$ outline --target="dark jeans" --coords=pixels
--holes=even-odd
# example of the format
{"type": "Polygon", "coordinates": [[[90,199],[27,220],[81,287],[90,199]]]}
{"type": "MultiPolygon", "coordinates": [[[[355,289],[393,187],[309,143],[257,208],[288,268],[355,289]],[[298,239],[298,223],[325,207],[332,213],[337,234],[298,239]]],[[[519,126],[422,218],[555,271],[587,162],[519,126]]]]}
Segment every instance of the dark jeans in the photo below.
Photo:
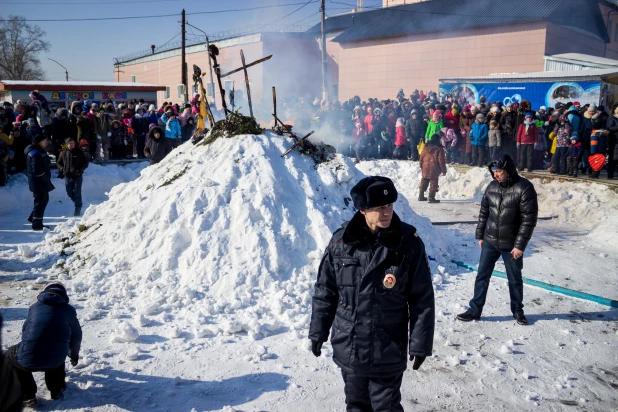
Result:
{"type": "Polygon", "coordinates": [[[489,151],[490,161],[492,161],[498,157],[499,156],[500,156],[502,150],[501,147],[497,146],[493,146],[495,147],[489,147],[489,151]]]}
{"type": "Polygon", "coordinates": [[[518,167],[521,172],[525,168],[532,172],[534,167],[533,162],[533,158],[534,144],[520,144],[518,147],[518,167]]]}
{"type": "Polygon", "coordinates": [[[34,202],[33,209],[30,216],[32,219],[32,229],[43,229],[43,221],[45,209],[49,201],[49,192],[44,191],[42,192],[34,192],[33,194],[34,202]]]}
{"type": "Polygon", "coordinates": [[[473,299],[469,302],[470,308],[470,312],[475,316],[481,316],[485,303],[489,285],[490,279],[496,263],[501,256],[506,268],[511,304],[511,310],[514,315],[523,314],[523,283],[522,279],[523,257],[516,259],[510,254],[511,250],[502,250],[484,241],[481,253],[479,266],[475,282],[473,299]]]}
{"type": "Polygon", "coordinates": [[[487,147],[483,146],[478,146],[472,145],[472,159],[471,164],[474,166],[485,167],[486,165],[486,161],[487,147]]]}
{"type": "Polygon", "coordinates": [[[82,198],[81,194],[82,180],[82,176],[78,176],[76,177],[65,177],[65,185],[67,194],[74,203],[76,208],[82,208],[82,198]]]}
{"type": "Polygon", "coordinates": [[[356,374],[342,371],[345,387],[344,387],[346,407],[346,411],[357,412],[388,412],[405,411],[401,405],[401,394],[400,389],[403,377],[403,373],[390,377],[362,377],[356,374]]]}
{"type": "Polygon", "coordinates": [[[45,382],[48,389],[53,397],[59,393],[66,385],[65,380],[66,375],[64,363],[55,368],[49,369],[30,369],[22,367],[19,363],[16,357],[17,350],[17,346],[13,346],[7,350],[7,358],[12,365],[15,373],[21,385],[23,398],[26,399],[31,399],[36,397],[37,390],[37,386],[33,376],[32,372],[45,372],[45,382]]]}
{"type": "Polygon", "coordinates": [[[144,152],[146,137],[145,135],[138,135],[137,137],[136,135],[137,147],[137,154],[138,158],[142,159],[145,158],[144,152]]]}
{"type": "Polygon", "coordinates": [[[566,174],[566,159],[567,155],[568,147],[557,147],[555,152],[552,158],[552,173],[566,174]]]}

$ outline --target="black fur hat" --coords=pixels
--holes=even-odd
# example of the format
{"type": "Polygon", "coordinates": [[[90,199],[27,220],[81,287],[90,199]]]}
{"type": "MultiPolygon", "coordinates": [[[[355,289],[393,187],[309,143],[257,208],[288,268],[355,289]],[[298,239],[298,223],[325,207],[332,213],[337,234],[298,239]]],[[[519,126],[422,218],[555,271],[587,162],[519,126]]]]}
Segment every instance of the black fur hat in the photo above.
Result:
{"type": "Polygon", "coordinates": [[[350,193],[355,207],[358,210],[364,210],[393,203],[397,200],[398,193],[391,179],[380,176],[371,176],[362,179],[352,188],[350,193]]]}

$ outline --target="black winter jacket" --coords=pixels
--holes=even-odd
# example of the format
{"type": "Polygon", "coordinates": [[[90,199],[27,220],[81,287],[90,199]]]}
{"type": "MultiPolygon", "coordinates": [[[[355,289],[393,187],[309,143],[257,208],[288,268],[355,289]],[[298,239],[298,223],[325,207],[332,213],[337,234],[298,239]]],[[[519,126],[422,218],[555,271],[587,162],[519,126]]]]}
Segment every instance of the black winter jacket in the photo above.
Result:
{"type": "Polygon", "coordinates": [[[169,139],[165,138],[165,132],[158,126],[151,129],[148,135],[149,139],[145,146],[144,150],[144,154],[149,161],[151,165],[158,163],[162,160],[171,152],[173,148],[171,143],[169,139]],[[159,140],[154,137],[154,132],[158,132],[160,135],[159,140]]]}
{"type": "Polygon", "coordinates": [[[26,163],[29,188],[32,193],[48,192],[54,190],[55,188],[51,182],[51,174],[49,164],[49,158],[44,149],[37,145],[28,145],[24,151],[27,158],[27,163],[26,163]]]}
{"type": "Polygon", "coordinates": [[[376,236],[372,235],[363,215],[358,211],[351,221],[335,232],[321,262],[314,292],[309,336],[311,340],[325,342],[330,334],[334,362],[345,371],[367,376],[391,376],[403,372],[407,365],[407,347],[410,355],[421,356],[432,356],[435,315],[435,303],[430,271],[423,243],[413,226],[402,223],[395,213],[389,228],[380,230],[376,236]],[[385,277],[390,274],[396,279],[391,289],[384,286],[385,277]]]}
{"type": "Polygon", "coordinates": [[[538,209],[537,194],[531,182],[517,174],[514,163],[508,155],[502,155],[501,160],[509,177],[503,184],[494,179],[488,186],[482,199],[479,220],[476,230],[476,239],[483,240],[500,249],[509,251],[515,248],[524,251],[531,237],[537,222],[538,209]]]}
{"type": "Polygon", "coordinates": [[[82,175],[85,170],[88,166],[88,161],[85,154],[78,148],[76,147],[72,150],[66,150],[60,153],[57,161],[57,165],[58,169],[62,171],[63,175],[67,177],[77,177],[82,175]]]}
{"type": "Polygon", "coordinates": [[[71,358],[79,356],[82,337],[82,332],[74,307],[68,304],[69,300],[68,296],[54,293],[43,292],[38,295],[37,302],[30,307],[27,318],[22,328],[22,338],[17,351],[17,362],[26,369],[44,369],[55,368],[64,363],[67,356],[71,358]]]}
{"type": "Polygon", "coordinates": [[[406,137],[416,144],[418,144],[421,138],[425,136],[426,130],[426,123],[424,123],[422,119],[417,117],[417,119],[408,119],[405,124],[405,131],[406,137]]]}
{"type": "Polygon", "coordinates": [[[618,159],[618,118],[614,115],[608,117],[606,125],[606,129],[610,132],[608,139],[608,150],[610,158],[615,160],[618,159]]]}

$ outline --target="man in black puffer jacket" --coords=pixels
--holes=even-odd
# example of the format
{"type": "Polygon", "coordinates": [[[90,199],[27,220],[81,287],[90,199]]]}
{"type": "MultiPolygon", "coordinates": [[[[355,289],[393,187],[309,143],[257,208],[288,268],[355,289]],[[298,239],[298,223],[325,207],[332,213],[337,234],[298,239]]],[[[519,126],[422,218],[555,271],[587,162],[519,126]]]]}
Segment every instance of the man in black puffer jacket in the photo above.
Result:
{"type": "Polygon", "coordinates": [[[486,298],[490,279],[497,260],[502,256],[506,269],[511,302],[511,311],[518,324],[527,325],[527,320],[523,311],[523,283],[522,279],[523,255],[537,222],[538,209],[537,194],[531,182],[518,175],[513,160],[507,155],[502,155],[489,165],[490,172],[494,178],[487,188],[482,200],[476,234],[481,250],[480,261],[474,289],[474,296],[470,303],[470,309],[456,318],[463,321],[479,320],[481,315],[486,298]]]}
{"type": "Polygon", "coordinates": [[[69,300],[64,286],[60,282],[47,285],[37,298],[37,302],[30,307],[27,318],[23,326],[21,343],[7,350],[8,359],[12,365],[21,385],[24,406],[31,406],[36,404],[36,397],[37,387],[31,372],[40,371],[45,371],[45,382],[53,400],[61,398],[65,389],[65,358],[69,357],[73,366],[78,364],[82,336],[82,332],[74,307],[68,304],[69,300]]]}
{"type": "Polygon", "coordinates": [[[418,369],[427,356],[431,356],[434,331],[435,303],[430,271],[424,245],[413,226],[403,223],[393,211],[393,204],[397,198],[397,192],[391,180],[384,177],[375,176],[362,179],[351,191],[355,208],[359,210],[350,221],[334,233],[321,262],[314,292],[309,336],[314,356],[320,356],[322,343],[327,342],[332,325],[331,341],[334,361],[341,369],[344,381],[347,411],[402,411],[400,387],[409,356],[414,370],[418,369]]]}

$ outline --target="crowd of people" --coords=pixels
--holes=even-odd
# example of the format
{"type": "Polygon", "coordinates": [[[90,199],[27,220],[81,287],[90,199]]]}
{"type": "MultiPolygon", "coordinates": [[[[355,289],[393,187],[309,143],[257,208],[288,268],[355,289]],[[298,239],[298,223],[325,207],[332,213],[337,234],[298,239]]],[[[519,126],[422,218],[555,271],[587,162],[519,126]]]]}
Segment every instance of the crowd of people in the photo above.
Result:
{"type": "Polygon", "coordinates": [[[139,158],[155,163],[163,159],[174,147],[191,138],[195,129],[195,117],[198,110],[198,103],[196,99],[181,108],[178,104],[164,103],[159,109],[153,104],[147,105],[143,99],[120,103],[109,101],[101,104],[87,100],[72,102],[69,109],[61,107],[55,108],[36,90],[30,93],[31,101],[4,102],[0,111],[0,186],[5,185],[9,176],[27,171],[27,155],[25,151],[28,146],[34,144],[37,136],[42,136],[49,142],[46,151],[58,158],[61,152],[67,149],[67,139],[72,139],[89,160],[102,163],[112,160],[139,158]]]}
{"type": "Polygon", "coordinates": [[[580,173],[599,179],[601,169],[607,161],[607,178],[613,180],[618,160],[618,149],[616,142],[618,131],[618,104],[608,113],[605,107],[592,104],[581,105],[576,101],[556,104],[553,108],[541,107],[533,108],[528,100],[506,104],[486,101],[485,96],[480,96],[480,103],[469,102],[464,98],[415,90],[408,98],[401,89],[395,99],[380,100],[373,97],[364,102],[357,96],[345,102],[300,98],[296,101],[284,103],[284,116],[294,121],[301,130],[326,127],[338,136],[336,143],[338,152],[354,157],[358,161],[374,158],[408,159],[418,161],[422,152],[431,141],[443,149],[448,163],[485,167],[488,162],[502,154],[507,154],[515,160],[518,171],[534,171],[548,168],[552,174],[576,176],[580,173]],[[598,155],[591,166],[589,156],[600,153],[603,162],[598,155]]]}

